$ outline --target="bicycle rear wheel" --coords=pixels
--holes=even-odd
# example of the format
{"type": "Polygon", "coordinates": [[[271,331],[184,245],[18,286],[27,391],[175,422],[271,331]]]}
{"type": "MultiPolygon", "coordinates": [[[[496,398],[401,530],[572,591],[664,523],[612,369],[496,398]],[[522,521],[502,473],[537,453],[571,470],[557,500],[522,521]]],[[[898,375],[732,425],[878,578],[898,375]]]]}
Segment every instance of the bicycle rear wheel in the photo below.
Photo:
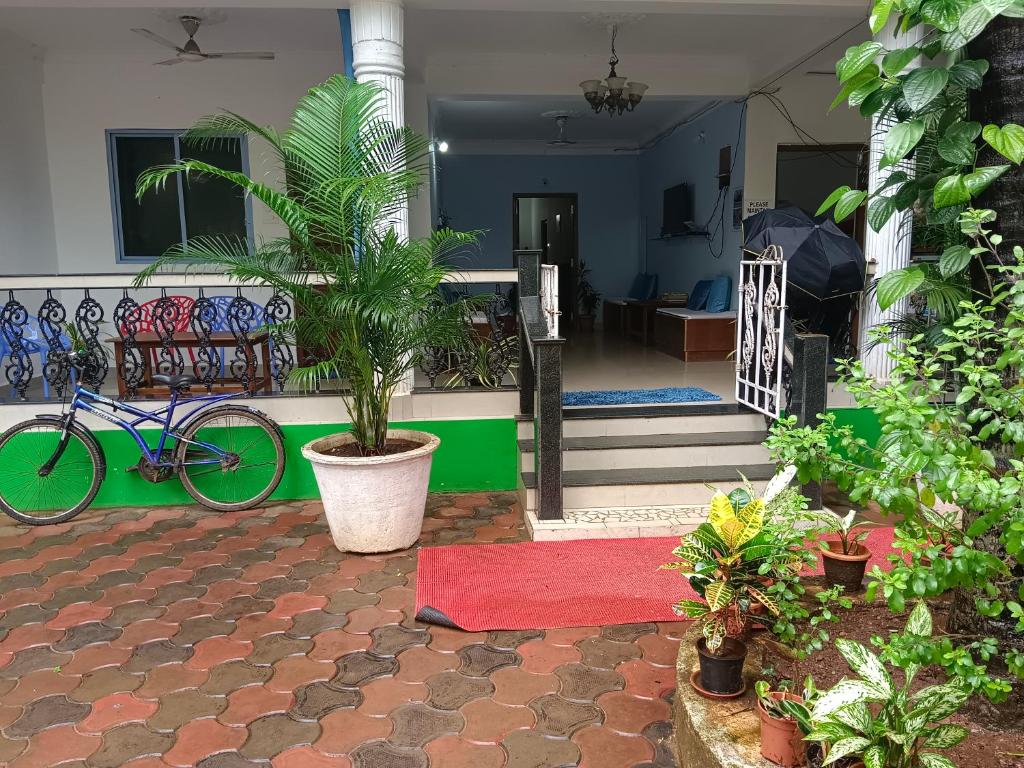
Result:
{"type": "Polygon", "coordinates": [[[0,435],[0,506],[6,514],[23,523],[41,525],[63,522],[72,518],[88,507],[97,493],[104,475],[105,465],[100,448],[89,433],[76,425],[70,428],[66,448],[49,473],[40,476],[40,470],[56,451],[62,438],[62,424],[54,419],[33,419],[16,425],[0,435]]]}
{"type": "Polygon", "coordinates": [[[179,445],[177,458],[181,464],[179,475],[184,488],[198,503],[219,511],[233,511],[251,508],[263,502],[278,486],[285,468],[285,458],[283,442],[276,425],[263,415],[247,408],[238,406],[222,406],[203,412],[185,426],[179,445]],[[190,461],[208,461],[217,455],[197,443],[212,445],[232,455],[232,461],[213,464],[189,464],[190,461]]]}

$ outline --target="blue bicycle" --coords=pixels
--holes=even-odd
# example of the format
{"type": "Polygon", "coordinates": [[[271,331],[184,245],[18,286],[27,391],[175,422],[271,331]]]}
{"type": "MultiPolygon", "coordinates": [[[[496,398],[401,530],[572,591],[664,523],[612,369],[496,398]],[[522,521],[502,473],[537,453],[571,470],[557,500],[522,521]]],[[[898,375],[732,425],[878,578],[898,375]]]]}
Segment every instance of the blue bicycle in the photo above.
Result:
{"type": "MultiPolygon", "coordinates": [[[[115,401],[78,384],[67,413],[41,416],[15,425],[0,436],[0,509],[20,522],[36,525],[58,523],[71,519],[89,506],[95,497],[107,472],[103,449],[90,429],[75,420],[78,411],[88,412],[127,431],[142,452],[139,461],[125,471],[136,471],[147,481],[159,484],[177,475],[188,494],[200,504],[220,512],[248,509],[265,501],[280,483],[286,463],[281,427],[260,411],[237,404],[217,405],[223,401],[238,397],[240,393],[180,397],[196,381],[195,376],[154,374],[153,382],[169,387],[171,394],[168,405],[150,412],[125,402],[115,401]],[[161,427],[154,448],[137,429],[146,423],[161,427]],[[191,406],[188,413],[175,420],[176,409],[191,406]]],[[[69,354],[70,365],[81,371],[90,362],[86,353],[69,354]]]]}

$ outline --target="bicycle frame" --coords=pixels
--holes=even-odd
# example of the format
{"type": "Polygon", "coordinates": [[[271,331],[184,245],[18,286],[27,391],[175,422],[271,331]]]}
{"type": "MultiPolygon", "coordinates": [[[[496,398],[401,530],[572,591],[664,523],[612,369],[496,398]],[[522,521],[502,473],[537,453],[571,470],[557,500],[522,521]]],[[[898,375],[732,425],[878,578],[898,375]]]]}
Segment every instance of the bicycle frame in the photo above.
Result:
{"type": "MultiPolygon", "coordinates": [[[[180,442],[184,440],[179,432],[184,423],[204,409],[222,401],[238,397],[238,393],[196,396],[188,398],[187,405],[197,405],[175,422],[175,411],[180,405],[177,391],[172,391],[169,404],[154,411],[146,411],[124,402],[113,400],[80,385],[75,386],[74,395],[64,425],[72,424],[79,409],[112,423],[129,433],[148,462],[157,467],[174,467],[184,465],[200,465],[219,464],[230,455],[217,446],[199,441],[187,441],[203,448],[213,454],[210,458],[179,462],[161,460],[169,436],[180,442]],[[151,422],[162,427],[156,448],[151,450],[146,440],[138,431],[138,426],[151,422]],[[119,411],[123,411],[136,418],[130,421],[114,414],[119,411]],[[110,408],[114,413],[102,409],[110,408]]],[[[60,447],[51,461],[55,461],[62,451],[60,447]]]]}

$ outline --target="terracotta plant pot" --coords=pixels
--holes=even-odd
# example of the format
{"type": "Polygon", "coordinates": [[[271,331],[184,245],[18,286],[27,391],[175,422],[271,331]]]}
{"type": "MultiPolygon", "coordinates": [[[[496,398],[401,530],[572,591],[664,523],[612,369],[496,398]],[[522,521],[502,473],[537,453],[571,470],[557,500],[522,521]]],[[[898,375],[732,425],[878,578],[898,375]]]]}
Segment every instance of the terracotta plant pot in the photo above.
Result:
{"type": "Polygon", "coordinates": [[[838,541],[825,541],[823,545],[821,551],[826,582],[831,586],[842,586],[847,593],[859,591],[862,585],[867,563],[871,556],[870,550],[860,544],[855,544],[853,553],[845,555],[842,551],[842,544],[838,541]]]}
{"type": "Polygon", "coordinates": [[[433,453],[440,443],[440,439],[427,433],[405,430],[388,430],[388,438],[408,441],[419,445],[415,449],[395,454],[371,457],[330,455],[323,452],[355,442],[350,433],[336,434],[314,440],[301,447],[302,455],[311,462],[322,499],[325,514],[335,545],[342,551],[369,553],[406,549],[415,543],[421,531],[433,453]]]}
{"type": "Polygon", "coordinates": [[[726,637],[717,655],[711,654],[707,647],[705,638],[700,638],[696,644],[700,668],[700,682],[703,689],[714,694],[730,695],[742,691],[744,686],[743,668],[748,648],[743,642],[733,637],[726,637]]]}
{"type": "MultiPolygon", "coordinates": [[[[758,699],[757,708],[761,724],[761,754],[768,760],[786,768],[794,768],[805,764],[805,746],[802,740],[802,735],[795,720],[788,718],[776,718],[767,712],[758,699]]],[[[797,695],[786,692],[777,691],[769,694],[773,699],[794,701],[802,703],[803,699],[797,695]]]]}

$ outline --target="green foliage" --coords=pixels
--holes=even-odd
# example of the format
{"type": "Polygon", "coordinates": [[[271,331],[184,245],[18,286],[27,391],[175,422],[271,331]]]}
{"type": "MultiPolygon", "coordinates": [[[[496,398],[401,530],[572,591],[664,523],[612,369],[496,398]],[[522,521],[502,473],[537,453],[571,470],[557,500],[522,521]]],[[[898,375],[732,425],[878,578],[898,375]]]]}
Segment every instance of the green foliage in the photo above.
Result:
{"type": "MultiPolygon", "coordinates": [[[[840,222],[867,201],[868,224],[878,232],[896,213],[913,210],[921,213],[921,226],[942,227],[954,221],[1011,165],[977,166],[978,142],[983,141],[1016,166],[1024,160],[1024,127],[1013,124],[983,126],[967,119],[967,94],[981,87],[989,66],[986,60],[966,58],[965,46],[999,15],[1024,16],[1024,3],[1007,0],[874,0],[869,22],[875,36],[889,23],[902,36],[913,30],[915,37],[907,46],[890,48],[873,39],[849,48],[835,67],[841,87],[833,106],[846,102],[865,116],[878,120],[878,130],[885,130],[884,151],[879,168],[895,167],[905,160],[915,160],[916,177],[897,169],[878,189],[866,191],[840,187],[826,199],[817,213],[834,209],[834,218],[840,222]],[[934,147],[925,137],[935,135],[934,147]]],[[[881,307],[886,308],[921,289],[926,279],[921,267],[915,266],[885,274],[876,289],[881,307]]],[[[979,253],[955,252],[941,262],[943,278],[964,274],[979,253]]],[[[940,251],[963,243],[955,233],[940,244],[940,251]]]]}
{"type": "MultiPolygon", "coordinates": [[[[803,701],[796,701],[789,697],[777,698],[771,695],[773,692],[769,683],[765,680],[756,681],[754,686],[755,694],[764,709],[772,718],[795,721],[804,735],[810,733],[813,727],[809,708],[817,695],[812,677],[808,676],[805,680],[804,688],[800,697],[803,701]]],[[[789,681],[784,681],[777,692],[789,692],[789,681]]]]}
{"type": "Polygon", "coordinates": [[[282,133],[229,112],[202,119],[184,136],[184,146],[214,144],[229,136],[248,134],[263,140],[279,166],[283,183],[280,190],[241,174],[189,159],[145,171],[138,180],[137,195],[162,187],[175,175],[221,178],[262,203],[283,223],[287,235],[251,246],[247,241],[223,236],[198,237],[170,249],[163,258],[140,273],[136,282],[143,285],[156,271],[174,266],[223,272],[241,282],[269,288],[290,298],[297,309],[292,319],[271,327],[279,343],[296,344],[318,359],[293,371],[289,382],[303,389],[315,389],[326,379],[344,379],[352,392],[345,402],[357,442],[366,455],[384,451],[390,402],[397,386],[427,347],[462,347],[473,300],[442,301],[438,288],[449,274],[451,256],[474,242],[474,235],[442,230],[422,240],[407,240],[397,235],[392,223],[422,180],[428,143],[409,129],[392,125],[382,117],[383,95],[379,87],[334,76],[305,95],[295,108],[290,127],[282,133]]]}
{"type": "MultiPolygon", "coordinates": [[[[1024,629],[1024,615],[1020,609],[1024,588],[1019,572],[1024,560],[1024,460],[1024,382],[1019,373],[1024,360],[1024,250],[1014,248],[1015,265],[993,270],[992,300],[963,304],[963,315],[945,330],[938,345],[917,336],[896,343],[888,350],[893,366],[889,381],[878,382],[866,374],[859,362],[844,369],[844,384],[862,407],[870,408],[880,420],[882,435],[876,446],[870,446],[826,413],[816,427],[797,428],[793,419],[779,421],[767,441],[774,459],[796,465],[801,482],[831,478],[859,504],[875,501],[883,510],[901,515],[896,545],[910,557],[891,556],[891,571],[872,570],[868,598],[882,597],[894,611],[903,611],[909,602],[962,588],[974,595],[978,613],[1012,623],[1018,633],[1024,629]],[[979,537],[995,537],[1006,554],[1001,556],[979,546],[979,537]],[[955,397],[950,391],[950,380],[956,383],[955,397]],[[963,509],[963,523],[955,512],[963,509]]],[[[993,644],[984,638],[971,638],[957,654],[943,656],[942,667],[995,700],[1005,696],[1006,684],[990,677],[983,667],[993,644]]],[[[984,229],[985,211],[964,218],[965,231],[988,242],[998,256],[999,238],[984,229]]],[[[1021,658],[999,647],[1004,662],[1018,674],[1021,658]]]]}
{"type": "Polygon", "coordinates": [[[841,597],[841,589],[825,590],[816,595],[816,605],[808,606],[806,590],[799,578],[804,567],[816,565],[817,557],[805,544],[817,534],[813,526],[819,515],[807,511],[807,500],[789,485],[795,471],[791,469],[780,473],[766,489],[763,498],[757,498],[749,484],[727,496],[719,491],[713,496],[708,521],[681,539],[681,545],[672,552],[679,560],[662,567],[681,571],[701,600],[682,600],[674,607],[677,614],[701,621],[710,650],[718,649],[726,636],[742,632],[751,619],[766,623],[773,619],[771,630],[800,657],[822,648],[829,638],[824,626],[839,619],[835,606],[850,608],[850,600],[841,597]],[[752,613],[760,605],[761,615],[752,613]]]}
{"type": "MultiPolygon", "coordinates": [[[[953,714],[965,703],[972,691],[960,682],[929,686],[911,694],[911,685],[920,667],[912,662],[903,667],[904,683],[898,687],[881,659],[860,643],[844,639],[836,640],[836,646],[857,678],[852,680],[845,679],[816,697],[811,708],[812,729],[806,740],[829,743],[829,749],[824,764],[831,765],[846,757],[857,757],[869,768],[948,768],[954,764],[946,757],[934,751],[952,748],[969,736],[968,729],[959,725],[942,722],[953,714]]],[[[905,631],[892,642],[927,641],[932,633],[931,615],[922,600],[912,610],[905,631]]]]}
{"type": "Polygon", "coordinates": [[[583,315],[594,315],[602,294],[596,290],[590,281],[590,267],[581,259],[577,273],[576,297],[583,315]]]}

